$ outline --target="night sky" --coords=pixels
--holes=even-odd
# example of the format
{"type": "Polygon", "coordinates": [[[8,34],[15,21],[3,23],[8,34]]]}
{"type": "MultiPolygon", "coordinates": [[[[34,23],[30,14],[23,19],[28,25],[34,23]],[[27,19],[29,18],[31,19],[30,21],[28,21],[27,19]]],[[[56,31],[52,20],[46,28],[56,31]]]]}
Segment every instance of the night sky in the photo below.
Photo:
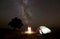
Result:
{"type": "MultiPolygon", "coordinates": [[[[30,8],[32,12],[32,24],[36,27],[35,25],[45,24],[52,27],[53,24],[53,27],[59,27],[60,25],[60,4],[59,0],[31,0],[32,2],[30,3],[32,3],[30,7],[30,8]]],[[[23,20],[21,15],[22,13],[21,9],[22,1],[23,0],[0,0],[0,28],[7,28],[8,27],[8,23],[12,20],[11,19],[17,16],[19,18],[23,20]]]]}

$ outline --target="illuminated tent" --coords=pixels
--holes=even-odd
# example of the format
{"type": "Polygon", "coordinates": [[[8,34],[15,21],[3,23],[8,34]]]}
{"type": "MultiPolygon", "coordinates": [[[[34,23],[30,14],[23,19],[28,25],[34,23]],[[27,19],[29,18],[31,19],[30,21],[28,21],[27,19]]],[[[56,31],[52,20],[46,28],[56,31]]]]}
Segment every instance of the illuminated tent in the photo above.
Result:
{"type": "Polygon", "coordinates": [[[40,34],[44,34],[51,33],[51,31],[48,27],[44,26],[40,26],[38,30],[40,34]]]}

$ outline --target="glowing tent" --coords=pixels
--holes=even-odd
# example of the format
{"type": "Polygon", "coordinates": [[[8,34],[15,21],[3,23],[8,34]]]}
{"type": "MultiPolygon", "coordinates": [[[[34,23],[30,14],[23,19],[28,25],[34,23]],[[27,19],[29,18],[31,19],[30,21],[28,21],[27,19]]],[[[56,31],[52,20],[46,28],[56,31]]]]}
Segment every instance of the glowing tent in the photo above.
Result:
{"type": "Polygon", "coordinates": [[[51,33],[51,31],[48,27],[44,26],[40,26],[38,29],[38,30],[40,34],[44,34],[51,33]]]}
{"type": "Polygon", "coordinates": [[[39,32],[42,32],[44,34],[51,33],[51,30],[45,26],[40,26],[41,31],[39,32]]]}

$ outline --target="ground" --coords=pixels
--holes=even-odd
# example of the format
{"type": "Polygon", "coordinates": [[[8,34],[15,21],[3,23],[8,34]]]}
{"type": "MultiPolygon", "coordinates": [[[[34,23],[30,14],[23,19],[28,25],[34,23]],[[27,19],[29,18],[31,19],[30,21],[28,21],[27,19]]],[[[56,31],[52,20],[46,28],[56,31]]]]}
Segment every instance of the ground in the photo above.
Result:
{"type": "Polygon", "coordinates": [[[15,31],[8,29],[0,29],[0,39],[56,39],[60,38],[59,36],[60,32],[59,30],[56,31],[52,33],[44,35],[38,34],[37,33],[29,35],[27,34],[21,34],[21,31],[15,31]]]}

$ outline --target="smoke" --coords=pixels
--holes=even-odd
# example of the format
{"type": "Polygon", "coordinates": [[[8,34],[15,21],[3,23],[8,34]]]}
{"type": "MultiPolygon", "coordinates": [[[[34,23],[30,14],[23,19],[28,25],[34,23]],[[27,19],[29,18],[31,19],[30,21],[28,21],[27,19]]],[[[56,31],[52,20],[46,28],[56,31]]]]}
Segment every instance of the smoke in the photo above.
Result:
{"type": "Polygon", "coordinates": [[[31,23],[31,19],[32,15],[31,13],[32,13],[29,7],[31,6],[31,4],[30,0],[23,0],[23,3],[21,7],[22,9],[22,17],[26,25],[30,24],[31,23]]]}
{"type": "Polygon", "coordinates": [[[28,0],[23,0],[23,3],[26,5],[28,5],[28,0]]]}

